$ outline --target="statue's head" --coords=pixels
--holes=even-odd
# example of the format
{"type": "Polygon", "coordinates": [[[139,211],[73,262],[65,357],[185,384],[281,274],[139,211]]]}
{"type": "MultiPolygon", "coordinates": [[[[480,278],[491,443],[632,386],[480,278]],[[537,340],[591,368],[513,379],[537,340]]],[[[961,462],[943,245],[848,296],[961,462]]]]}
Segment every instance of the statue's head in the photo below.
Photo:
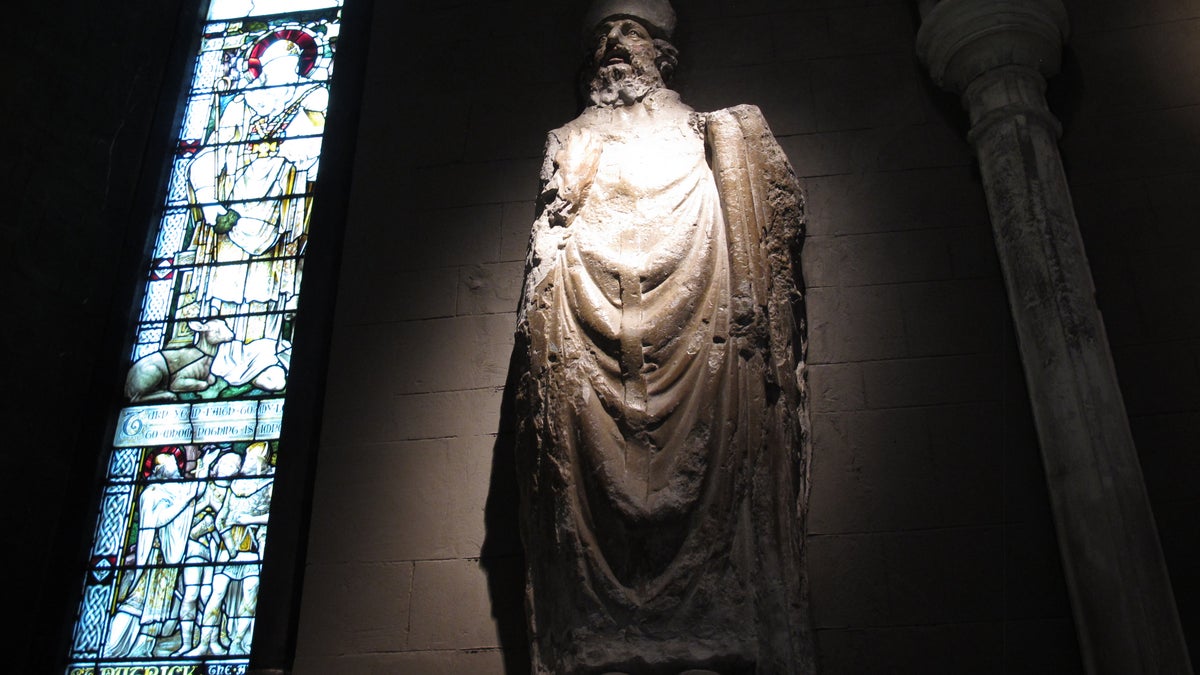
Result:
{"type": "Polygon", "coordinates": [[[585,23],[588,60],[584,76],[585,94],[593,105],[607,106],[626,105],[639,101],[652,91],[667,86],[678,61],[677,50],[669,41],[675,27],[675,14],[667,0],[596,0],[588,12],[585,23]]]}

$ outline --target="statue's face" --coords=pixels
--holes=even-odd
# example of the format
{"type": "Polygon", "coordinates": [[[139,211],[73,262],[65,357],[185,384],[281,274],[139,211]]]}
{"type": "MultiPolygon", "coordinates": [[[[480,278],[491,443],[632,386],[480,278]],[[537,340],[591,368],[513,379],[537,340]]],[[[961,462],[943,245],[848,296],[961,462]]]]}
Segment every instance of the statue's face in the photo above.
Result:
{"type": "Polygon", "coordinates": [[[636,61],[639,66],[654,67],[654,60],[657,54],[652,38],[644,26],[632,19],[615,19],[601,23],[598,27],[595,34],[592,53],[593,63],[598,69],[617,68],[632,70],[636,61]]]}
{"type": "Polygon", "coordinates": [[[594,35],[591,60],[594,72],[589,88],[589,96],[596,105],[627,105],[643,98],[647,93],[665,85],[656,63],[658,51],[650,34],[643,25],[632,19],[613,19],[599,24],[594,35]]]}

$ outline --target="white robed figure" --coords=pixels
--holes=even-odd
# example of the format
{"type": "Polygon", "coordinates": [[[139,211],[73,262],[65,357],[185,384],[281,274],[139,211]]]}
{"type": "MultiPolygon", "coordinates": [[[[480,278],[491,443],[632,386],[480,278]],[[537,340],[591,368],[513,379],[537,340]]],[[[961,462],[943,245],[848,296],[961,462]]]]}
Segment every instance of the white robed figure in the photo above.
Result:
{"type": "Polygon", "coordinates": [[[189,197],[196,229],[189,249],[196,263],[187,292],[197,305],[191,310],[202,317],[223,316],[238,338],[222,346],[213,360],[212,373],[235,386],[250,382],[267,392],[283,389],[290,362],[290,342],[282,336],[282,310],[295,309],[311,202],[308,188],[316,176],[328,93],[325,83],[308,79],[316,43],[308,33],[298,30],[279,30],[258,41],[246,54],[240,75],[230,72],[230,78],[246,78],[245,88],[232,97],[214,90],[210,135],[189,166],[189,197]]]}
{"type": "Polygon", "coordinates": [[[112,657],[135,656],[152,656],[159,640],[175,632],[178,621],[178,601],[176,590],[181,564],[187,547],[194,509],[197,483],[182,480],[176,455],[168,450],[155,455],[151,477],[154,481],[143,490],[138,501],[138,530],[136,543],[134,579],[120,599],[103,654],[112,657]]]}

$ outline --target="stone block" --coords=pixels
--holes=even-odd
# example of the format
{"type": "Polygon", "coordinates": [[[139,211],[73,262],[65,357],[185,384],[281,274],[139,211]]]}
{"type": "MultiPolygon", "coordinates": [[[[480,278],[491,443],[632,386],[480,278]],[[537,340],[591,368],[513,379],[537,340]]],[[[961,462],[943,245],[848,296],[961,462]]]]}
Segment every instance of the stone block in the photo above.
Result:
{"type": "Polygon", "coordinates": [[[1143,17],[1138,19],[1139,24],[1101,33],[1078,35],[1071,41],[1074,54],[1083,72],[1100,74],[1106,94],[1102,97],[1089,97],[1085,102],[1098,112],[1108,113],[1153,107],[1171,108],[1200,104],[1200,20],[1194,15],[1187,20],[1150,23],[1143,17]],[[1147,77],[1146,72],[1170,72],[1172,78],[1147,77]]]}
{"type": "Polygon", "coordinates": [[[332,673],[339,675],[442,675],[505,675],[505,654],[499,649],[478,650],[437,650],[390,653],[364,653],[335,657],[298,657],[293,670],[294,675],[328,675],[332,673]]]}
{"type": "Polygon", "coordinates": [[[380,392],[350,388],[335,389],[331,386],[326,394],[322,432],[322,443],[354,443],[425,439],[496,434],[499,429],[502,388],[492,387],[471,390],[401,395],[389,395],[380,392]]]}
{"type": "Polygon", "coordinates": [[[519,261],[524,263],[528,248],[532,224],[534,220],[534,201],[521,201],[503,204],[502,231],[502,240],[500,256],[500,261],[519,261]]]}
{"type": "Polygon", "coordinates": [[[1197,373],[1198,365],[1192,345],[1186,342],[1163,342],[1124,346],[1114,346],[1112,353],[1126,407],[1131,417],[1189,410],[1200,408],[1200,377],[1197,373]]]}
{"type": "MultiPolygon", "coordinates": [[[[362,184],[363,179],[384,181],[394,177],[397,166],[426,166],[462,160],[466,149],[469,99],[465,92],[442,92],[443,99],[435,114],[428,106],[412,106],[411,89],[397,85],[395,71],[380,67],[378,73],[373,69],[368,74],[360,110],[360,136],[355,156],[355,184],[362,184]],[[417,127],[421,133],[413,133],[417,127]]],[[[377,193],[364,191],[359,193],[385,196],[389,192],[377,193]]],[[[372,51],[378,53],[383,50],[377,42],[372,51]]],[[[440,70],[454,62],[432,66],[440,70]]],[[[379,59],[374,63],[382,65],[387,59],[379,59]]],[[[410,69],[414,65],[406,62],[404,70],[410,69]]]]}
{"type": "Polygon", "coordinates": [[[802,178],[849,174],[864,171],[863,164],[868,161],[860,155],[858,140],[861,134],[866,133],[859,131],[846,132],[820,132],[783,136],[778,139],[798,176],[802,178]]]}
{"type": "Polygon", "coordinates": [[[503,387],[507,376],[513,344],[513,317],[510,313],[397,323],[382,330],[390,340],[390,358],[381,359],[377,366],[386,369],[386,377],[392,384],[386,391],[402,394],[408,394],[493,387],[503,387]]]}
{"type": "Polygon", "coordinates": [[[924,92],[922,88],[923,76],[918,63],[907,52],[901,51],[894,54],[876,54],[816,60],[804,64],[811,78],[817,130],[821,132],[909,124],[919,124],[926,121],[924,92]]]}
{"type": "Polygon", "coordinates": [[[515,324],[515,314],[522,286],[524,267],[524,261],[513,261],[493,264],[468,266],[459,269],[457,304],[457,312],[461,315],[471,315],[503,313],[511,317],[511,323],[515,324]]]}
{"type": "Polygon", "coordinates": [[[782,137],[780,141],[799,176],[803,177],[960,166],[970,166],[973,161],[968,146],[956,129],[937,123],[925,124],[897,124],[864,130],[830,131],[782,137]]]}
{"type": "Polygon", "coordinates": [[[931,119],[929,123],[909,125],[886,125],[865,135],[863,154],[870,153],[872,160],[870,166],[875,170],[884,172],[955,167],[973,170],[975,160],[969,145],[962,134],[962,130],[937,119],[931,119]]]}
{"type": "Polygon", "coordinates": [[[808,76],[805,70],[779,64],[767,64],[743,67],[715,69],[693,74],[680,81],[679,90],[685,103],[700,111],[710,111],[742,104],[754,104],[760,108],[776,137],[817,131],[808,76]]]}
{"type": "Polygon", "coordinates": [[[871,408],[888,408],[982,401],[1000,401],[1003,393],[1000,357],[994,354],[976,354],[972,355],[874,361],[861,364],[865,389],[866,405],[871,408]]]}
{"type": "Polygon", "coordinates": [[[1091,125],[1100,131],[1089,137],[1064,136],[1064,162],[1070,184],[1074,187],[1099,182],[1110,182],[1200,171],[1200,130],[1194,124],[1197,105],[1167,110],[1140,110],[1104,116],[1080,117],[1078,125],[1091,125]],[[1114,131],[1117,135],[1107,136],[1114,131]]]}
{"type": "Polygon", "coordinates": [[[769,32],[779,58],[786,61],[886,52],[911,52],[915,32],[912,14],[902,3],[855,4],[830,2],[822,3],[801,3],[805,11],[778,12],[771,15],[771,28],[769,32]],[[824,4],[823,8],[809,9],[824,4]]]}
{"type": "Polygon", "coordinates": [[[940,521],[940,506],[935,497],[938,487],[928,446],[928,429],[924,412],[919,409],[819,414],[813,416],[813,455],[809,529],[812,534],[889,531],[894,529],[937,526],[940,521]]]}
{"type": "Polygon", "coordinates": [[[1071,22],[1072,35],[1081,37],[1094,33],[1147,24],[1163,23],[1197,18],[1200,14],[1200,8],[1194,0],[1144,0],[1132,5],[1121,0],[1064,0],[1071,22]]]}
{"type": "Polygon", "coordinates": [[[1051,617],[1068,618],[1071,612],[1063,570],[1053,523],[1048,518],[1042,521],[1005,524],[1004,563],[1006,582],[1005,613],[1008,618],[1025,620],[1051,617]]]}
{"type": "Polygon", "coordinates": [[[1170,575],[1184,633],[1189,645],[1196,645],[1200,636],[1200,611],[1193,599],[1200,596],[1200,580],[1194,572],[1196,559],[1200,552],[1200,524],[1195,516],[1198,509],[1197,499],[1193,498],[1176,502],[1155,504],[1154,510],[1164,555],[1170,575]]]}
{"type": "Polygon", "coordinates": [[[950,243],[953,238],[953,231],[937,229],[902,232],[891,232],[844,236],[813,236],[806,239],[803,257],[806,285],[811,286],[857,286],[948,279],[954,276],[950,243]]]}
{"type": "Polygon", "coordinates": [[[1006,341],[1014,340],[1010,327],[1007,297],[1001,280],[997,278],[906,284],[900,292],[910,355],[934,355],[997,352],[1006,341]]]}
{"type": "Polygon", "coordinates": [[[807,367],[810,409],[814,413],[861,409],[865,404],[864,388],[860,363],[843,363],[841,364],[812,364],[807,367]]]}
{"type": "Polygon", "coordinates": [[[982,190],[969,167],[947,167],[895,172],[810,178],[804,182],[808,197],[808,234],[813,235],[834,235],[924,229],[932,227],[984,227],[990,231],[990,223],[982,190]]]}
{"type": "Polygon", "coordinates": [[[1005,626],[998,622],[929,626],[904,626],[842,630],[818,631],[818,647],[823,675],[856,675],[868,673],[886,673],[890,675],[929,675],[933,673],[984,675],[998,675],[1012,671],[1003,670],[1001,658],[1005,644],[1005,626]]]}
{"type": "Polygon", "coordinates": [[[404,270],[377,256],[362,256],[362,264],[342,266],[335,322],[341,325],[400,321],[453,316],[455,312],[459,271],[453,267],[425,270],[404,270]]]}
{"type": "Polygon", "coordinates": [[[930,471],[935,488],[927,498],[937,504],[940,524],[946,526],[967,526],[999,523],[1004,521],[1005,473],[1008,450],[1005,446],[1007,410],[998,402],[937,406],[926,410],[928,423],[931,464],[930,471]]]}
{"type": "Polygon", "coordinates": [[[1069,617],[1048,617],[1004,622],[1005,636],[1003,664],[1005,673],[1020,673],[1024,675],[1084,675],[1083,663],[1079,652],[1074,623],[1069,617]]]}
{"type": "Polygon", "coordinates": [[[324,447],[315,490],[310,552],[310,560],[327,563],[347,560],[384,561],[479,557],[485,537],[485,507],[491,483],[493,436],[474,437],[364,445],[332,445],[324,447]]]}
{"type": "MultiPolygon", "coordinates": [[[[571,86],[555,86],[537,82],[516,84],[524,93],[518,97],[499,95],[488,90],[471,103],[466,152],[467,161],[482,161],[530,158],[540,160],[546,139],[546,130],[558,127],[571,118],[575,111],[575,94],[571,86]]],[[[507,70],[524,61],[504,60],[502,55],[490,54],[483,59],[507,70]]],[[[513,73],[505,73],[499,80],[504,81],[507,87],[512,87],[513,73]]],[[[510,199],[525,199],[535,197],[534,192],[513,195],[510,199]]],[[[540,65],[536,59],[532,65],[540,65]]]]}
{"type": "Polygon", "coordinates": [[[1140,229],[1150,229],[1156,236],[1152,240],[1157,246],[1149,245],[1145,248],[1179,247],[1187,248],[1194,252],[1200,249],[1200,234],[1194,226],[1195,214],[1200,212],[1200,176],[1194,173],[1157,176],[1143,181],[1149,202],[1143,212],[1133,208],[1128,211],[1129,219],[1119,231],[1140,241],[1140,229]],[[1129,223],[1137,223],[1138,227],[1128,228],[1129,223]]]}
{"type": "Polygon", "coordinates": [[[488,315],[344,327],[336,332],[331,353],[328,388],[340,398],[376,397],[388,393],[405,394],[504,386],[511,352],[513,317],[509,314],[488,315]]]}
{"type": "Polygon", "coordinates": [[[817,536],[810,534],[806,541],[810,586],[810,599],[813,624],[817,631],[819,645],[823,645],[823,629],[853,626],[878,625],[888,613],[887,566],[885,536],[876,534],[853,534],[817,536]]]}
{"type": "Polygon", "coordinates": [[[1004,433],[1003,439],[1004,449],[1004,517],[1006,522],[1051,522],[1052,517],[1045,471],[1040,447],[1034,426],[1028,396],[1018,402],[1010,398],[1005,406],[1004,433]]]}
{"type": "Polygon", "coordinates": [[[420,561],[415,564],[412,610],[415,617],[421,617],[413,625],[410,635],[409,649],[416,650],[475,649],[498,648],[500,643],[498,628],[492,616],[487,580],[478,560],[420,561]]]}
{"type": "Polygon", "coordinates": [[[1200,279],[1196,274],[1196,261],[1200,255],[1200,246],[1190,247],[1178,246],[1133,254],[1130,266],[1134,271],[1130,276],[1136,289],[1141,321],[1146,333],[1160,340],[1186,340],[1200,338],[1200,303],[1181,303],[1178,299],[1200,297],[1200,279]]]}
{"type": "Polygon", "coordinates": [[[1130,421],[1148,493],[1153,504],[1181,504],[1196,501],[1195,477],[1200,475],[1200,453],[1195,452],[1196,442],[1195,433],[1200,427],[1200,412],[1194,410],[1171,413],[1133,417],[1130,421]]]}
{"type": "Polygon", "coordinates": [[[835,286],[837,282],[840,251],[843,247],[835,237],[820,235],[811,235],[804,238],[801,256],[801,268],[803,279],[803,287],[808,291],[818,288],[835,286]]]}
{"type": "MultiPolygon", "coordinates": [[[[1101,252],[1115,250],[1124,252],[1154,247],[1162,242],[1158,220],[1157,209],[1153,209],[1147,182],[1142,180],[1115,180],[1081,184],[1072,187],[1071,194],[1080,230],[1087,248],[1089,261],[1101,252]]],[[[1163,207],[1169,208],[1164,202],[1163,207]]]]}
{"type": "Polygon", "coordinates": [[[906,336],[904,314],[901,307],[901,291],[893,286],[839,287],[809,289],[806,300],[809,326],[809,362],[819,364],[902,357],[908,355],[908,341],[906,336]]]}
{"type": "Polygon", "coordinates": [[[430,167],[421,173],[417,180],[418,194],[422,195],[422,205],[446,205],[458,207],[491,204],[535,198],[541,161],[536,159],[511,159],[457,164],[430,167]]]}
{"type": "Polygon", "coordinates": [[[333,333],[330,349],[326,397],[327,403],[335,400],[360,401],[368,398],[377,399],[393,390],[397,355],[394,347],[396,323],[337,326],[333,333]]]}
{"type": "Polygon", "coordinates": [[[382,238],[377,244],[374,255],[387,254],[393,264],[406,269],[426,269],[497,261],[499,257],[502,210],[499,204],[422,211],[413,215],[413,219],[382,238]]]}
{"type": "Polygon", "coordinates": [[[397,424],[398,438],[431,438],[455,436],[477,436],[494,434],[508,429],[500,429],[500,408],[503,395],[502,388],[493,387],[474,390],[398,396],[396,413],[403,417],[397,424]]]}
{"type": "Polygon", "coordinates": [[[991,228],[985,223],[977,223],[969,227],[954,228],[951,232],[949,245],[954,278],[1000,278],[1000,267],[991,228]]]}
{"type": "Polygon", "coordinates": [[[773,62],[774,54],[772,40],[763,38],[771,33],[771,26],[775,19],[775,15],[750,15],[746,16],[727,17],[706,21],[691,21],[687,27],[686,50],[681,53],[681,58],[688,68],[695,71],[705,71],[722,68],[749,66],[773,62]]]}
{"type": "Polygon", "coordinates": [[[889,618],[893,623],[944,624],[996,621],[1003,617],[1004,599],[1003,529],[998,526],[945,529],[898,533],[888,537],[886,545],[889,618]]]}
{"type": "Polygon", "coordinates": [[[357,653],[402,650],[407,643],[410,622],[409,605],[412,582],[412,564],[355,562],[316,564],[309,563],[305,573],[300,625],[297,641],[297,660],[357,653]]]}
{"type": "Polygon", "coordinates": [[[973,405],[817,414],[813,416],[814,445],[809,533],[816,534],[885,531],[988,524],[998,522],[1003,518],[1005,456],[1001,450],[1001,420],[994,407],[973,405]],[[990,434],[995,441],[981,440],[990,434]]]}
{"type": "MultiPolygon", "coordinates": [[[[523,554],[519,523],[519,492],[517,471],[515,465],[515,434],[499,434],[490,449],[490,473],[483,514],[484,538],[479,554],[485,568],[490,568],[492,558],[520,558],[523,554]]],[[[523,607],[523,583],[517,583],[517,605],[523,607]]],[[[523,608],[518,613],[523,616],[523,608]]]]}
{"type": "Polygon", "coordinates": [[[1124,277],[1116,278],[1109,276],[1102,277],[1094,276],[1096,287],[1096,302],[1101,313],[1110,346],[1121,346],[1142,343],[1150,339],[1152,335],[1143,323],[1143,313],[1138,290],[1124,277]]]}

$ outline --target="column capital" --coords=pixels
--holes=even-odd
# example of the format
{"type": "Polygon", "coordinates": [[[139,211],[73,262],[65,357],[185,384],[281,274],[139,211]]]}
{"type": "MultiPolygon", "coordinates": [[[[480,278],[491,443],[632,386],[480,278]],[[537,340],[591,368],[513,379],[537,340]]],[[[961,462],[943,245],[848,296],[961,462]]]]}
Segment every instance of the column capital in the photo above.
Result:
{"type": "Polygon", "coordinates": [[[1051,77],[1060,70],[1062,47],[1068,35],[1067,11],[1060,0],[942,0],[933,4],[923,4],[923,20],[916,39],[918,55],[938,85],[961,95],[979,77],[999,68],[1015,66],[1036,70],[1044,77],[1051,77]]]}

